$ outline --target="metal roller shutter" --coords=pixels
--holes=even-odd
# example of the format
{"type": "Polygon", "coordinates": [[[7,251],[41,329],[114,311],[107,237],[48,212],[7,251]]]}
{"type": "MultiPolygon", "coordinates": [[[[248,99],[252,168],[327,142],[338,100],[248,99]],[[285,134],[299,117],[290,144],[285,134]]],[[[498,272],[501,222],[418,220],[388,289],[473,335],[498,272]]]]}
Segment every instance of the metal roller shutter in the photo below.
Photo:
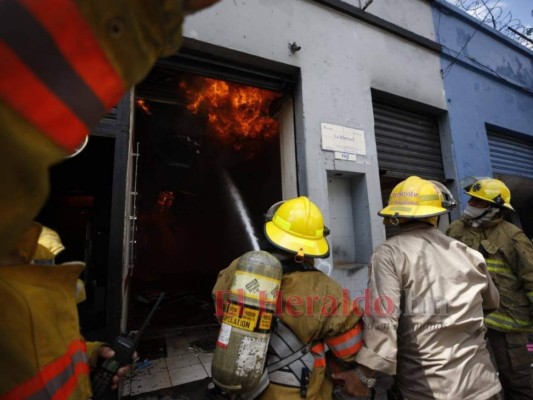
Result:
{"type": "Polygon", "coordinates": [[[380,173],[388,177],[405,178],[412,175],[416,175],[426,179],[444,181],[445,178],[438,126],[435,117],[403,109],[380,102],[373,101],[375,125],[375,132],[380,173]]]}
{"type": "MultiPolygon", "coordinates": [[[[404,109],[396,103],[392,104],[380,99],[373,102],[376,141],[380,174],[380,182],[383,205],[387,204],[391,192],[398,183],[409,176],[414,175],[424,178],[444,182],[445,178],[437,119],[431,114],[427,115],[420,112],[404,109]]],[[[396,226],[386,225],[386,237],[389,238],[399,233],[399,228],[396,226]]]]}
{"type": "Polygon", "coordinates": [[[533,178],[533,140],[522,139],[515,136],[507,135],[488,130],[488,138],[492,168],[494,174],[501,174],[524,177],[533,178]]]}

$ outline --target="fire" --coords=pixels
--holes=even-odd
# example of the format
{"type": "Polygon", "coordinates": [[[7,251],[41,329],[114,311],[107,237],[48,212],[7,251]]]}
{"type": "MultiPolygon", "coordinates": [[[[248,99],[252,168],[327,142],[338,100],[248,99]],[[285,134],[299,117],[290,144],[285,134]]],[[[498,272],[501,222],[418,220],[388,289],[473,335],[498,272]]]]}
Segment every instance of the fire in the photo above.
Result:
{"type": "Polygon", "coordinates": [[[141,109],[148,115],[152,115],[152,114],[148,105],[144,99],[140,98],[139,97],[136,101],[136,105],[141,109]]]}
{"type": "Polygon", "coordinates": [[[216,134],[221,141],[237,150],[241,150],[248,139],[262,141],[274,138],[278,135],[279,125],[277,120],[269,116],[270,106],[275,99],[281,97],[280,93],[258,88],[241,85],[219,80],[199,77],[193,82],[189,83],[184,81],[180,82],[180,88],[184,90],[188,101],[187,107],[193,114],[203,113],[207,115],[208,125],[216,134]]]}

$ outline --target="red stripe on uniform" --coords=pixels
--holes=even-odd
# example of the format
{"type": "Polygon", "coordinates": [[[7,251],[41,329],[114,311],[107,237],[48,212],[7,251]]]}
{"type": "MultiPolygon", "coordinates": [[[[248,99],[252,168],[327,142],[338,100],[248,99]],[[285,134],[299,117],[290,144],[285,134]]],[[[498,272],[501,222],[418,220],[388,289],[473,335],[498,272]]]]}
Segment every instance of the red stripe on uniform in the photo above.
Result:
{"type": "Polygon", "coordinates": [[[355,327],[340,335],[336,337],[332,338],[328,338],[326,341],[328,345],[329,346],[333,345],[334,346],[338,346],[350,341],[353,338],[358,335],[362,333],[361,325],[357,324],[355,327]]]}
{"type": "Polygon", "coordinates": [[[314,358],[314,367],[326,367],[325,348],[324,343],[320,342],[311,347],[311,352],[314,358]]]}
{"type": "MultiPolygon", "coordinates": [[[[52,381],[55,377],[63,372],[68,366],[73,364],[72,356],[77,352],[81,352],[86,353],[86,343],[80,340],[75,340],[70,344],[65,353],[59,358],[53,361],[46,366],[33,377],[24,383],[13,389],[0,398],[3,400],[18,400],[26,398],[45,388],[48,382],[52,381]]],[[[67,382],[67,385],[73,378],[76,383],[79,376],[83,374],[88,374],[89,370],[89,365],[85,362],[78,362],[73,366],[74,373],[67,382]]],[[[75,384],[70,390],[71,393],[75,386],[75,384]]]]}
{"type": "Polygon", "coordinates": [[[81,375],[88,375],[90,371],[88,364],[84,363],[77,363],[74,368],[74,373],[62,387],[52,396],[52,400],[62,400],[68,398],[69,395],[72,394],[78,383],[78,380],[81,375]]]}
{"type": "Polygon", "coordinates": [[[362,328],[361,324],[357,324],[355,327],[349,330],[343,334],[334,338],[325,340],[329,347],[337,357],[344,357],[352,355],[357,353],[361,348],[363,343],[362,338],[362,328]]]}
{"type": "Polygon", "coordinates": [[[67,106],[50,91],[2,40],[0,42],[0,75],[4,77],[0,82],[0,99],[29,121],[56,143],[62,147],[69,149],[76,148],[88,132],[88,129],[67,106]],[[16,76],[18,79],[9,79],[8,76],[16,76]],[[21,88],[28,88],[22,91],[21,88]]]}
{"type": "Polygon", "coordinates": [[[124,84],[113,66],[103,51],[94,33],[73,1],[69,0],[21,0],[22,3],[42,25],[52,37],[58,49],[76,72],[104,105],[108,110],[119,101],[125,90],[124,84]]]}

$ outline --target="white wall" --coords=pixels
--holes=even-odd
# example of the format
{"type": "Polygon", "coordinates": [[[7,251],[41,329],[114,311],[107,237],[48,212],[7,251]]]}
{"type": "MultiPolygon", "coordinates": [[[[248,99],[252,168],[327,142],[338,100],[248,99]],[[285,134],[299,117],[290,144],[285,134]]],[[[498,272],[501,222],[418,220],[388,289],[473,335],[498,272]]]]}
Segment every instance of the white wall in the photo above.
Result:
{"type": "MultiPolygon", "coordinates": [[[[301,71],[301,86],[295,95],[295,124],[297,128],[297,149],[299,153],[300,193],[309,195],[323,210],[328,223],[330,213],[328,197],[327,170],[365,174],[368,194],[368,234],[374,247],[385,239],[381,218],[376,215],[381,203],[370,88],[374,88],[436,107],[446,109],[440,73],[440,63],[438,54],[370,25],[307,0],[223,0],[219,4],[187,19],[184,29],[185,36],[212,44],[299,67],[301,71]],[[365,130],[367,157],[359,156],[356,162],[334,160],[332,152],[321,151],[320,125],[324,122],[365,130]],[[287,45],[295,41],[302,49],[293,55],[287,45]]],[[[374,0],[368,11],[430,39],[434,38],[430,3],[422,0],[374,0]]]]}

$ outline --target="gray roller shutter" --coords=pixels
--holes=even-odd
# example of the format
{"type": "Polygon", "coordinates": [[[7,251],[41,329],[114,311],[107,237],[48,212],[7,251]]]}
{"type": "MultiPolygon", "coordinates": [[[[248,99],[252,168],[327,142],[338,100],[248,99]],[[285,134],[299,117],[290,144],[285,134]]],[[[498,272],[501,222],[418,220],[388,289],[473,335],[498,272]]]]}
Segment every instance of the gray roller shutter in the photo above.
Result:
{"type": "Polygon", "coordinates": [[[375,132],[380,173],[388,177],[403,178],[413,175],[417,175],[423,178],[444,181],[445,177],[442,156],[438,124],[434,116],[403,109],[397,106],[374,101],[373,103],[375,124],[375,132]]]}
{"type": "Polygon", "coordinates": [[[488,137],[490,152],[491,163],[494,174],[501,174],[524,177],[533,178],[533,140],[529,140],[488,130],[488,137]]]}
{"type": "MultiPolygon", "coordinates": [[[[444,182],[445,178],[437,119],[433,114],[426,114],[414,110],[401,107],[397,100],[393,103],[389,103],[381,99],[374,99],[373,103],[375,126],[375,131],[380,177],[380,182],[383,205],[387,204],[391,192],[396,185],[409,176],[414,175],[424,178],[444,182]]],[[[386,225],[386,237],[389,238],[399,233],[399,228],[396,226],[386,225]]]]}

